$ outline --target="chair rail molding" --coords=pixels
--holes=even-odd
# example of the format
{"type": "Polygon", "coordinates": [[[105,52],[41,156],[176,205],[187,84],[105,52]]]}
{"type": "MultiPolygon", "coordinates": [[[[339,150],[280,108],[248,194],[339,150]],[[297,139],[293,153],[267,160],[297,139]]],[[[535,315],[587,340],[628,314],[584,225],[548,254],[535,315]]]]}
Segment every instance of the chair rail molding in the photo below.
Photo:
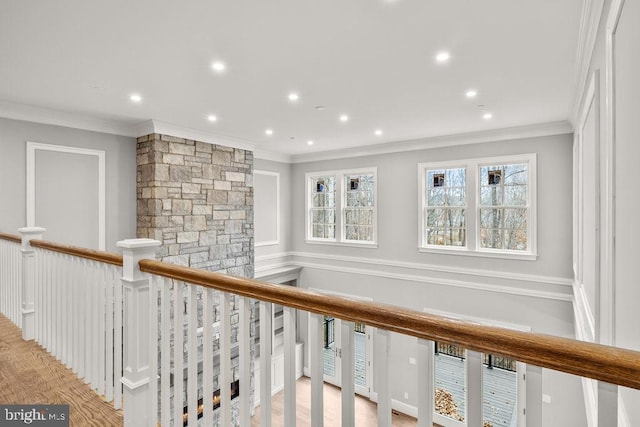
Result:
{"type": "Polygon", "coordinates": [[[571,302],[573,301],[572,280],[568,278],[554,277],[511,272],[497,272],[489,270],[473,269],[388,260],[302,252],[284,252],[277,254],[273,254],[256,257],[256,275],[274,269],[290,266],[314,268],[338,272],[393,279],[480,290],[571,302]],[[506,282],[519,282],[529,284],[525,287],[511,286],[506,282]],[[428,276],[427,273],[438,273],[438,277],[428,276]],[[505,283],[495,284],[496,278],[505,283]],[[464,279],[466,276],[472,280],[464,279]]]}

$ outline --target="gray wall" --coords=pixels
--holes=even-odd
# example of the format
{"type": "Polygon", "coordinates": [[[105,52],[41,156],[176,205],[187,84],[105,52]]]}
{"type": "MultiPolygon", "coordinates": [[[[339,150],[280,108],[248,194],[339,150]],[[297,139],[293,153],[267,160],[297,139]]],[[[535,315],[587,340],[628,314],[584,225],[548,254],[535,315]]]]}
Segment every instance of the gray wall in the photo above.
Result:
{"type": "MultiPolygon", "coordinates": [[[[17,229],[26,225],[26,141],[93,149],[106,151],[106,250],[117,252],[116,241],[136,236],[136,142],[134,138],[15,120],[0,118],[0,193],[2,197],[0,204],[0,231],[17,234],[17,229]]],[[[58,173],[64,175],[68,172],[62,167],[58,173]]],[[[67,226],[73,228],[73,221],[69,220],[67,226]]]]}
{"type": "MultiPolygon", "coordinates": [[[[637,186],[637,167],[640,156],[638,114],[640,110],[640,82],[637,77],[640,73],[640,51],[637,44],[640,39],[640,4],[636,1],[624,1],[614,40],[614,72],[608,76],[606,57],[606,26],[612,4],[612,0],[605,0],[603,8],[588,75],[590,79],[593,72],[599,72],[599,90],[601,165],[597,171],[583,163],[584,174],[600,176],[600,191],[593,190],[601,204],[599,229],[593,230],[591,239],[604,243],[611,237],[606,234],[604,204],[606,200],[605,182],[607,175],[604,162],[606,150],[609,143],[607,118],[611,107],[616,109],[613,126],[615,130],[615,168],[613,173],[615,181],[615,249],[615,260],[612,266],[615,272],[615,282],[611,295],[614,299],[614,345],[640,351],[640,331],[637,326],[640,321],[637,304],[640,299],[640,288],[637,284],[637,243],[640,239],[640,226],[637,220],[637,214],[640,208],[637,186]],[[613,103],[607,104],[607,79],[611,79],[614,85],[613,103]]],[[[640,391],[620,387],[620,427],[640,425],[640,391]]],[[[608,268],[604,247],[597,247],[602,272],[608,268]]],[[[595,312],[596,331],[601,326],[597,305],[591,309],[595,312]]],[[[601,285],[605,290],[610,284],[610,280],[603,275],[601,285]]],[[[596,288],[597,299],[602,300],[602,289],[596,288]]]]}
{"type": "MultiPolygon", "coordinates": [[[[638,243],[640,239],[640,224],[637,219],[640,208],[640,200],[637,182],[640,153],[639,135],[640,129],[638,122],[640,111],[640,50],[638,46],[640,39],[640,1],[627,1],[624,5],[615,37],[615,52],[614,72],[615,90],[614,94],[615,112],[615,166],[615,225],[616,229],[615,252],[615,302],[616,306],[615,331],[616,346],[640,350],[640,336],[638,304],[640,300],[640,288],[638,284],[638,243]]],[[[640,425],[640,391],[620,390],[631,425],[640,425]]]]}
{"type": "Polygon", "coordinates": [[[292,184],[293,204],[293,250],[297,251],[365,257],[410,262],[514,272],[569,278],[572,274],[571,266],[572,256],[572,134],[442,148],[426,150],[297,164],[293,166],[292,184]],[[417,163],[537,152],[538,182],[538,260],[534,262],[418,252],[418,194],[417,163]],[[305,172],[375,166],[378,170],[378,249],[365,249],[305,243],[305,172]],[[555,180],[549,182],[551,175],[555,180]]]}
{"type": "MultiPolygon", "coordinates": [[[[293,232],[292,221],[292,202],[291,179],[292,166],[291,164],[255,158],[254,161],[254,170],[276,172],[280,174],[280,204],[279,208],[280,216],[280,233],[279,244],[275,245],[256,247],[255,252],[256,258],[288,252],[292,249],[292,236],[293,232]]],[[[257,223],[257,217],[261,215],[256,205],[254,214],[257,223]]]]}
{"type": "MultiPolygon", "coordinates": [[[[289,184],[291,189],[291,221],[282,221],[291,226],[291,244],[272,249],[270,254],[291,251],[283,260],[292,258],[303,267],[299,282],[301,286],[371,298],[376,301],[422,310],[427,308],[528,327],[537,332],[573,337],[573,316],[569,285],[572,274],[572,134],[498,142],[293,164],[290,180],[280,178],[283,189],[289,184]],[[418,194],[417,163],[519,154],[537,153],[538,199],[538,260],[529,261],[427,253],[418,252],[418,194]],[[378,180],[378,248],[374,249],[305,243],[305,172],[366,167],[377,166],[378,180]],[[420,271],[420,265],[437,265],[453,271],[464,269],[467,273],[420,271]],[[474,284],[497,285],[513,291],[495,292],[480,288],[473,289],[474,284]],[[519,289],[542,291],[518,295],[519,289]],[[471,270],[483,272],[487,276],[468,274],[471,270]],[[542,178],[554,176],[553,182],[542,178]],[[523,275],[527,280],[513,280],[523,275]],[[465,282],[463,286],[454,285],[459,281],[465,282]]],[[[543,425],[584,426],[584,405],[580,395],[574,392],[581,386],[578,379],[543,369],[543,392],[552,398],[552,404],[542,404],[540,418],[545,421],[543,425]],[[573,416],[572,423],[565,424],[568,416],[573,416]],[[551,420],[565,420],[558,424],[551,420]]],[[[392,361],[391,385],[393,398],[401,404],[415,406],[418,386],[416,366],[409,363],[409,357],[416,357],[416,340],[393,333],[390,356],[392,361]],[[410,399],[403,398],[406,391],[410,399]]],[[[286,165],[258,160],[255,168],[265,170],[286,170],[286,165]]],[[[307,320],[301,315],[299,325],[300,339],[306,340],[307,320]]],[[[380,349],[374,345],[374,364],[380,349]]]]}

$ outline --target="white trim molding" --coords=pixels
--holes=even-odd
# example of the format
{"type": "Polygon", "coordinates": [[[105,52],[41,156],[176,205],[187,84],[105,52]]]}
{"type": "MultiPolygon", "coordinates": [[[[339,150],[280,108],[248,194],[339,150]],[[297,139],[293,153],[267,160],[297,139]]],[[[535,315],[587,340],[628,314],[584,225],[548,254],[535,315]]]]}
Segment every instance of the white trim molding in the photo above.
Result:
{"type": "Polygon", "coordinates": [[[604,189],[601,199],[603,207],[602,224],[602,236],[601,243],[603,251],[601,278],[599,324],[600,344],[615,345],[615,233],[616,229],[615,218],[615,155],[616,151],[615,144],[615,45],[614,41],[615,35],[625,0],[613,0],[610,7],[606,23],[605,36],[605,106],[606,110],[605,119],[606,138],[603,144],[602,157],[604,189]]]}
{"type": "Polygon", "coordinates": [[[430,252],[460,255],[467,255],[527,260],[537,260],[537,157],[535,153],[517,155],[481,158],[471,158],[453,161],[417,163],[418,177],[418,251],[423,252],[430,252]],[[483,206],[481,199],[482,186],[481,181],[481,172],[483,167],[508,165],[527,164],[526,201],[526,206],[517,206],[527,210],[527,250],[492,249],[481,247],[481,208],[503,208],[503,204],[483,206]],[[429,208],[427,195],[428,189],[427,176],[430,171],[439,171],[452,169],[463,169],[465,177],[462,184],[466,196],[464,206],[432,206],[441,209],[453,208],[465,210],[465,246],[452,246],[428,244],[426,234],[427,228],[425,210],[429,208]]]}
{"type": "Polygon", "coordinates": [[[155,133],[193,140],[206,143],[251,151],[255,150],[255,144],[250,141],[242,140],[238,138],[215,134],[197,129],[190,128],[161,121],[152,119],[139,123],[136,127],[136,136],[139,137],[155,133]]]}
{"type": "Polygon", "coordinates": [[[603,0],[590,0],[583,2],[582,14],[579,32],[578,43],[576,55],[576,66],[572,100],[570,122],[576,124],[578,117],[583,94],[588,81],[588,75],[596,43],[597,35],[605,1],[603,0]]]}
{"type": "Polygon", "coordinates": [[[573,128],[569,122],[563,121],[538,124],[490,130],[449,135],[429,137],[405,141],[400,141],[315,153],[292,155],[292,163],[301,163],[314,161],[340,159],[382,154],[396,153],[444,147],[459,146],[464,145],[547,136],[568,134],[573,132],[573,128]]]}
{"type": "MultiPolygon", "coordinates": [[[[259,170],[254,170],[254,201],[255,199],[255,175],[262,175],[275,177],[276,181],[276,192],[275,199],[276,197],[275,205],[276,209],[275,240],[265,241],[258,242],[256,238],[254,246],[257,247],[269,246],[278,245],[280,242],[280,172],[275,172],[259,170]]],[[[254,226],[255,224],[255,218],[254,220],[254,226]]]]}
{"type": "Polygon", "coordinates": [[[518,273],[424,264],[358,257],[299,252],[285,252],[256,258],[256,278],[266,274],[271,270],[295,266],[374,277],[470,289],[569,302],[573,302],[573,283],[571,279],[518,273]]]}
{"type": "Polygon", "coordinates": [[[96,156],[98,159],[98,249],[104,251],[106,243],[106,171],[105,160],[106,156],[105,151],[66,146],[39,143],[27,141],[26,146],[26,158],[27,162],[26,173],[26,203],[27,227],[32,227],[36,226],[35,221],[36,203],[35,196],[36,169],[35,164],[36,151],[41,150],[91,156],[96,156]]]}
{"type": "Polygon", "coordinates": [[[10,102],[6,101],[0,101],[0,117],[16,120],[26,121],[83,130],[124,136],[135,137],[136,133],[135,127],[118,121],[102,119],[85,114],[68,112],[30,105],[10,102]]]}
{"type": "MultiPolygon", "coordinates": [[[[378,184],[377,167],[373,167],[314,172],[306,172],[305,177],[305,242],[317,244],[347,246],[366,248],[377,248],[378,231],[377,226],[377,213],[378,199],[377,190],[378,184]],[[372,214],[372,240],[347,240],[346,226],[347,208],[356,208],[347,206],[347,194],[350,189],[346,189],[345,177],[356,175],[373,175],[373,206],[363,206],[370,209],[372,214]],[[333,178],[335,187],[334,206],[324,206],[324,210],[334,209],[334,238],[319,238],[313,237],[313,208],[322,208],[313,205],[314,196],[319,193],[313,188],[312,181],[317,178],[328,179],[333,178]]],[[[369,226],[359,223],[354,226],[369,226]]],[[[318,182],[318,186],[323,185],[318,182]]]]}

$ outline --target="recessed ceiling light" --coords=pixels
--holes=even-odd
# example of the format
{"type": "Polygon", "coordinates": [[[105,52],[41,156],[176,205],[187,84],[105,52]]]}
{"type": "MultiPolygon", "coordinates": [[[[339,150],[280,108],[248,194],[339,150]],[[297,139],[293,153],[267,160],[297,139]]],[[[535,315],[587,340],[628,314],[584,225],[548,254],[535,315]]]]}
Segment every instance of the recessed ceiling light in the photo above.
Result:
{"type": "Polygon", "coordinates": [[[477,91],[472,89],[470,90],[468,90],[465,95],[466,95],[467,98],[473,98],[477,96],[477,91]]]}
{"type": "Polygon", "coordinates": [[[137,94],[132,94],[130,95],[130,99],[133,103],[134,102],[138,103],[142,101],[142,99],[141,95],[137,94]]]}
{"type": "Polygon", "coordinates": [[[492,118],[493,117],[492,113],[486,113],[483,115],[483,119],[488,120],[492,118]]]}
{"type": "Polygon", "coordinates": [[[436,61],[440,63],[442,63],[446,62],[450,59],[450,55],[449,52],[444,51],[439,53],[436,56],[436,61]]]}
{"type": "Polygon", "coordinates": [[[288,99],[293,102],[298,101],[299,99],[299,95],[296,93],[293,92],[288,95],[288,99]]]}
{"type": "Polygon", "coordinates": [[[340,116],[339,119],[342,122],[347,122],[349,120],[349,116],[344,114],[340,116]]]}
{"type": "Polygon", "coordinates": [[[220,61],[217,61],[212,63],[212,69],[218,73],[221,73],[225,71],[226,69],[226,64],[220,61]]]}
{"type": "Polygon", "coordinates": [[[273,130],[271,129],[266,129],[265,132],[266,135],[273,135],[273,130]]]}
{"type": "Polygon", "coordinates": [[[381,131],[383,130],[378,129],[376,130],[375,130],[374,134],[377,136],[381,136],[383,132],[381,131]]]}
{"type": "Polygon", "coordinates": [[[207,119],[211,122],[216,122],[218,118],[217,117],[216,115],[210,114],[212,115],[208,115],[207,119]]]}
{"type": "Polygon", "coordinates": [[[308,140],[307,143],[308,145],[312,145],[315,143],[311,140],[308,140]]]}

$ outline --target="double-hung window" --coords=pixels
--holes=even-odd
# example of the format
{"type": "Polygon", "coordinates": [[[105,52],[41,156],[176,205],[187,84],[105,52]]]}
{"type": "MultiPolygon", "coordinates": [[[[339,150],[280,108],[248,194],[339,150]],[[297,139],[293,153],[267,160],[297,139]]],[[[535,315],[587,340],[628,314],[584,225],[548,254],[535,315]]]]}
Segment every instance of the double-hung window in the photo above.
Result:
{"type": "Polygon", "coordinates": [[[470,159],[452,162],[422,163],[418,165],[420,185],[420,227],[419,250],[426,252],[464,253],[471,255],[509,257],[535,259],[536,253],[536,184],[535,180],[536,154],[514,156],[480,159],[470,159]]]}
{"type": "Polygon", "coordinates": [[[375,246],[376,242],[376,168],[371,168],[364,169],[310,173],[306,174],[307,188],[307,241],[343,244],[351,244],[375,246]]]}
{"type": "Polygon", "coordinates": [[[454,167],[450,168],[426,169],[426,187],[425,202],[423,210],[423,219],[425,226],[425,244],[430,245],[454,246],[461,247],[466,246],[466,236],[467,232],[466,221],[466,169],[462,167],[454,167]]]}

